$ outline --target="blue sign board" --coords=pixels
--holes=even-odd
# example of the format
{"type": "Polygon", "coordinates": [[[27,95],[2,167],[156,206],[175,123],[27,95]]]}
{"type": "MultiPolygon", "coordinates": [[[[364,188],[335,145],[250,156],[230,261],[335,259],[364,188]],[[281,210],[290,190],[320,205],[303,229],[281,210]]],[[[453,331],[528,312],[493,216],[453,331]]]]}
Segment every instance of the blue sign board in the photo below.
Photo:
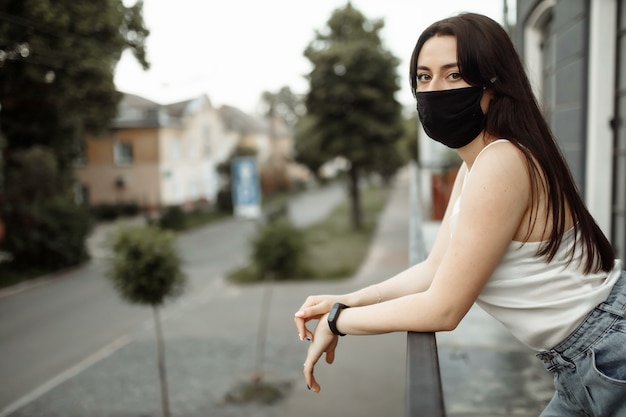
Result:
{"type": "Polygon", "coordinates": [[[261,193],[256,159],[253,157],[238,157],[233,160],[231,168],[232,170],[232,194],[233,198],[234,214],[238,216],[250,218],[259,218],[261,215],[261,193]]]}

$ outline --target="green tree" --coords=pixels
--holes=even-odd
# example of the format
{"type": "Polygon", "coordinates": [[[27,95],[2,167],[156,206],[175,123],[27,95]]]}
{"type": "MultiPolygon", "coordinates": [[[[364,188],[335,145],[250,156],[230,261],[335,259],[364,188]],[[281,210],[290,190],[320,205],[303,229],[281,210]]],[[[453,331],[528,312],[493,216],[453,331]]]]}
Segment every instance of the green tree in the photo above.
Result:
{"type": "Polygon", "coordinates": [[[293,130],[300,116],[304,115],[305,109],[301,97],[294,94],[288,86],[286,86],[281,88],[278,92],[274,93],[267,91],[263,92],[262,97],[262,103],[264,108],[263,112],[264,116],[271,120],[272,118],[277,117],[281,118],[290,129],[293,130]]]}
{"type": "Polygon", "coordinates": [[[111,266],[107,273],[121,297],[130,303],[151,306],[155,323],[158,351],[158,365],[161,389],[162,410],[164,417],[169,417],[169,398],[165,362],[165,353],[161,322],[159,312],[160,308],[166,300],[180,295],[187,280],[181,269],[181,260],[174,248],[174,233],[154,227],[136,227],[121,230],[114,236],[112,241],[113,257],[111,266]]]}
{"type": "MultiPolygon", "coordinates": [[[[124,50],[130,48],[144,68],[148,68],[145,53],[145,40],[150,32],[144,27],[141,0],[131,7],[124,7],[122,0],[113,0],[90,2],[70,0],[3,0],[0,10],[0,123],[4,146],[0,153],[5,184],[0,184],[0,216],[5,216],[7,194],[11,193],[25,203],[35,197],[10,189],[18,185],[8,182],[17,175],[9,171],[20,168],[18,159],[21,151],[36,146],[44,146],[51,151],[55,161],[57,173],[56,195],[68,196],[74,187],[73,161],[81,148],[85,134],[89,132],[97,133],[108,127],[117,110],[120,94],[114,86],[114,69],[124,50]]],[[[37,240],[32,228],[15,228],[7,233],[18,233],[24,241],[37,240]]],[[[66,206],[66,214],[72,216],[72,206],[66,206]]],[[[27,225],[29,212],[23,212],[22,216],[27,225]]],[[[80,211],[81,207],[75,206],[74,211],[80,211]]],[[[49,239],[60,238],[54,234],[49,239]]]]}
{"type": "Polygon", "coordinates": [[[418,119],[415,111],[413,108],[412,114],[404,119],[405,131],[399,142],[399,152],[405,156],[407,162],[411,159],[419,163],[418,130],[418,119]]]}
{"type": "Polygon", "coordinates": [[[61,186],[58,165],[53,153],[49,149],[39,146],[33,147],[15,152],[7,178],[6,200],[3,204],[3,217],[7,233],[3,247],[13,255],[13,265],[20,267],[29,267],[36,260],[38,266],[52,270],[80,263],[88,257],[84,242],[84,236],[88,234],[91,224],[88,208],[75,204],[73,193],[66,190],[61,186]]]}
{"type": "Polygon", "coordinates": [[[358,182],[361,175],[381,168],[377,154],[382,153],[390,155],[394,144],[403,133],[401,106],[394,96],[399,89],[396,70],[400,61],[383,46],[379,33],[384,26],[383,20],[369,20],[348,2],[346,6],[335,10],[329,20],[327,32],[318,32],[303,54],[311,61],[313,68],[308,76],[310,88],[305,100],[309,120],[304,135],[297,137],[300,149],[317,150],[328,160],[338,156],[346,158],[350,163],[349,173],[352,222],[356,230],[362,227],[360,196],[358,182]]]}
{"type": "Polygon", "coordinates": [[[297,161],[304,165],[319,178],[320,169],[328,160],[328,156],[323,153],[320,145],[323,143],[321,135],[316,129],[316,119],[311,115],[306,113],[297,120],[295,128],[295,153],[297,161]]]}

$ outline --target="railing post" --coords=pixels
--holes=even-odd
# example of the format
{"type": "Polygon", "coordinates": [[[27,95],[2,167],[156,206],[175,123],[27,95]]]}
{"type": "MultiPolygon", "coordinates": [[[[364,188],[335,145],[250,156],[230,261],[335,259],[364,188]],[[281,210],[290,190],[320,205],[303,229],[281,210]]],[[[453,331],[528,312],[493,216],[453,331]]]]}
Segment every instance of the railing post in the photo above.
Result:
{"type": "MultiPolygon", "coordinates": [[[[445,417],[445,413],[436,339],[434,333],[423,333],[407,332],[407,372],[406,395],[406,417],[445,417]]],[[[409,264],[413,265],[425,259],[426,255],[423,232],[421,199],[419,197],[419,186],[420,174],[417,166],[414,162],[411,166],[410,197],[410,204],[411,210],[409,243],[410,247],[410,254],[409,264]]]]}

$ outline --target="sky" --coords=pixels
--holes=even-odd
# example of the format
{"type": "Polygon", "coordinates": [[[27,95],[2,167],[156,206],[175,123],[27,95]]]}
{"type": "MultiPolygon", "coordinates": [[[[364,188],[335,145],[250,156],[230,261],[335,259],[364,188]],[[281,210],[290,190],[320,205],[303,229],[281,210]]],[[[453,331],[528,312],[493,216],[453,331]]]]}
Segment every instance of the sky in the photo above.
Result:
{"type": "MultiPolygon", "coordinates": [[[[147,42],[147,55],[152,67],[145,72],[127,50],[116,67],[115,80],[118,90],[138,95],[162,104],[185,100],[206,94],[214,106],[230,105],[252,114],[258,113],[258,104],[263,91],[277,92],[286,85],[296,94],[305,94],[308,90],[306,75],[312,67],[302,53],[315,36],[315,31],[323,31],[333,11],[346,5],[347,0],[317,0],[313,1],[279,0],[144,0],[144,22],[151,32],[147,42]]],[[[401,89],[396,97],[403,105],[412,106],[413,100],[408,84],[408,61],[419,34],[432,22],[465,11],[481,13],[503,23],[503,0],[351,0],[352,5],[370,19],[383,19],[385,24],[380,34],[385,47],[401,60],[398,72],[401,89]]],[[[126,5],[134,4],[134,0],[123,0],[126,5]]]]}

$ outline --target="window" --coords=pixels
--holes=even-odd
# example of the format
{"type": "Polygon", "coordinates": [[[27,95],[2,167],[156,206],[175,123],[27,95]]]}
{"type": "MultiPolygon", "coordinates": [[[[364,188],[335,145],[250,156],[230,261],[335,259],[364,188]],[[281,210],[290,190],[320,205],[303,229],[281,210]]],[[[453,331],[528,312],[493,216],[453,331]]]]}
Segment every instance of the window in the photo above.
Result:
{"type": "Polygon", "coordinates": [[[131,165],[133,162],[133,151],[132,144],[127,142],[119,141],[114,143],[114,160],[115,164],[120,165],[131,165]]]}

